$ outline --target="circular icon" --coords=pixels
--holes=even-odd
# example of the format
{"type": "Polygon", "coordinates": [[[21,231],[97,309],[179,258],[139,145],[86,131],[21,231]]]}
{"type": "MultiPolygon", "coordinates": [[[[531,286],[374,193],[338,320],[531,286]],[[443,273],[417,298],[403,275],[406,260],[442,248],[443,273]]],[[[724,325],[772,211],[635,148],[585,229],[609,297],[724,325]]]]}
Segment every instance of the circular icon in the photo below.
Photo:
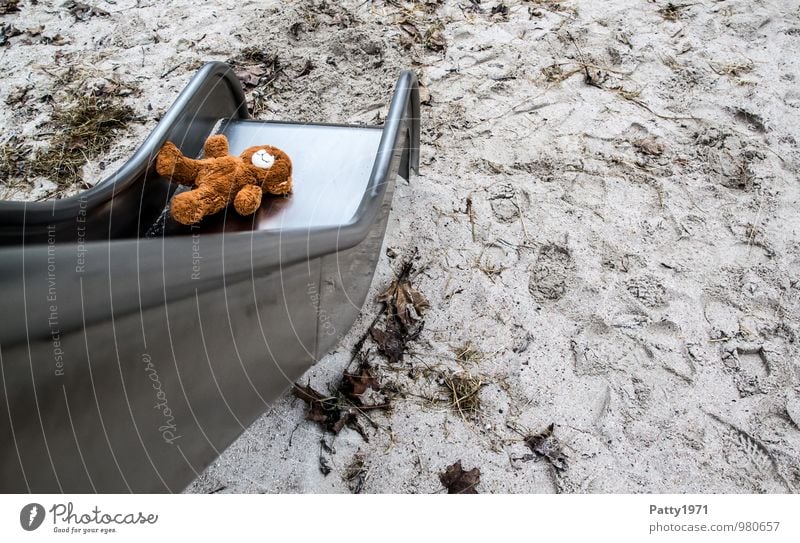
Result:
{"type": "Polygon", "coordinates": [[[31,503],[23,507],[20,513],[20,523],[23,529],[27,531],[32,531],[37,529],[42,523],[45,517],[45,509],[41,504],[35,503],[31,503]]]}

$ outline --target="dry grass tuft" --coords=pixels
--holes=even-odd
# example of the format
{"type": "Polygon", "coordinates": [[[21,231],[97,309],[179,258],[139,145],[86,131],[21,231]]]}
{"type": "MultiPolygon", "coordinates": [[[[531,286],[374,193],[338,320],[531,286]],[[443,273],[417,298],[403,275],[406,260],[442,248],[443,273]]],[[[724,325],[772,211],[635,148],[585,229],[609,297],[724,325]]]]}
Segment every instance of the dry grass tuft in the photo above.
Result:
{"type": "Polygon", "coordinates": [[[554,63],[542,68],[541,72],[545,79],[549,83],[559,83],[569,78],[577,73],[581,72],[582,68],[572,69],[565,71],[562,64],[558,63],[554,63]]]}
{"type": "Polygon", "coordinates": [[[709,65],[716,74],[726,76],[733,78],[737,78],[742,75],[750,73],[753,69],[755,65],[749,59],[743,62],[723,63],[718,63],[710,62],[709,65]]]}
{"type": "Polygon", "coordinates": [[[469,341],[464,344],[454,349],[454,352],[458,361],[465,364],[474,364],[479,362],[483,358],[483,354],[469,341]]]}
{"type": "Polygon", "coordinates": [[[447,47],[447,42],[444,36],[444,26],[441,22],[437,22],[428,28],[424,36],[423,42],[425,47],[426,48],[432,51],[441,52],[445,51],[447,47]]]}
{"type": "Polygon", "coordinates": [[[452,374],[443,376],[443,383],[449,397],[449,405],[459,414],[463,416],[476,414],[480,408],[480,400],[479,393],[484,384],[482,380],[467,373],[462,374],[452,374]]]}
{"type": "Polygon", "coordinates": [[[27,178],[27,171],[28,167],[27,162],[31,150],[29,146],[21,143],[16,137],[12,137],[7,141],[0,145],[0,184],[10,187],[16,185],[19,180],[27,178]]]}
{"type": "Polygon", "coordinates": [[[115,97],[76,96],[76,101],[72,104],[56,111],[53,117],[53,124],[60,129],[46,148],[38,150],[29,162],[28,175],[47,177],[63,188],[82,181],[82,168],[88,160],[109,150],[113,142],[116,131],[127,126],[134,118],[134,111],[115,97]]]}
{"type": "Polygon", "coordinates": [[[364,455],[359,451],[353,458],[352,460],[345,470],[343,478],[353,494],[360,494],[368,477],[369,468],[364,455]]]}
{"type": "Polygon", "coordinates": [[[684,9],[686,9],[689,5],[680,5],[674,4],[670,2],[664,7],[659,9],[658,13],[666,20],[674,22],[681,18],[684,9]]]}

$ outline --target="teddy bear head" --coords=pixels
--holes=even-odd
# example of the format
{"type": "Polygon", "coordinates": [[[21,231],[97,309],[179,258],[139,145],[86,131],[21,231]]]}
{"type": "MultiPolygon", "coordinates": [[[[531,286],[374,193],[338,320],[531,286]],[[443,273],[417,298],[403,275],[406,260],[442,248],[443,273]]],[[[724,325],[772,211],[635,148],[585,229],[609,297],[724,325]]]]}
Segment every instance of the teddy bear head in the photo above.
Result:
{"type": "Polygon", "coordinates": [[[245,172],[251,184],[256,184],[266,191],[274,192],[273,188],[284,186],[291,186],[292,163],[287,154],[283,151],[275,147],[264,145],[247,148],[240,156],[244,164],[245,172]]]}

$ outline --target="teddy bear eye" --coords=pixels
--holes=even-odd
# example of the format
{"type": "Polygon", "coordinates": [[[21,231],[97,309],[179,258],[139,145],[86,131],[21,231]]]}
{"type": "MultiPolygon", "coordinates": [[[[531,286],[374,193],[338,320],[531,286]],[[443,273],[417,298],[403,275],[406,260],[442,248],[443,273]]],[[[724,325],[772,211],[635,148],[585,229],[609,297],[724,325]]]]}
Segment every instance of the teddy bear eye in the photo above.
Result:
{"type": "Polygon", "coordinates": [[[254,166],[261,169],[267,169],[271,168],[274,163],[275,158],[264,150],[260,150],[253,154],[251,161],[254,166]]]}

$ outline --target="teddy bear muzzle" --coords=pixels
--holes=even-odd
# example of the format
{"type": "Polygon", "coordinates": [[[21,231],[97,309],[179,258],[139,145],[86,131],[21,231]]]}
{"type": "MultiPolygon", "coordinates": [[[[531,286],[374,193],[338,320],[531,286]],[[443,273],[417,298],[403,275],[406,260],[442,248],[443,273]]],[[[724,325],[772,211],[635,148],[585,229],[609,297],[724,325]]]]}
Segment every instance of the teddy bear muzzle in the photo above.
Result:
{"type": "Polygon", "coordinates": [[[251,163],[256,167],[262,169],[268,169],[272,167],[275,162],[275,157],[267,152],[268,151],[262,149],[253,154],[251,159],[251,163]]]}

